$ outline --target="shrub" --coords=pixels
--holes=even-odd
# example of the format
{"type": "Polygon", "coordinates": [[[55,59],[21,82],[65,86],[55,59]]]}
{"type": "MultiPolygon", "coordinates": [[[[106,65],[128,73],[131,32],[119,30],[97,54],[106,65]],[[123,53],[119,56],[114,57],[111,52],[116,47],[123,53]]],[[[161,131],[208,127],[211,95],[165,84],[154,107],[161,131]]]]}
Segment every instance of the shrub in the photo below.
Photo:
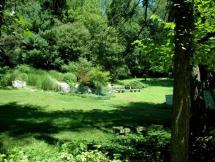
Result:
{"type": "Polygon", "coordinates": [[[101,89],[102,87],[106,86],[109,80],[109,72],[105,72],[101,70],[101,69],[97,67],[98,68],[93,68],[90,73],[90,80],[95,88],[97,89],[101,89]]]}
{"type": "Polygon", "coordinates": [[[71,62],[67,65],[63,65],[61,68],[62,71],[67,72],[73,73],[77,76],[77,80],[78,80],[80,84],[85,85],[89,85],[90,81],[90,76],[89,74],[93,67],[91,62],[86,59],[82,58],[80,58],[79,61],[75,62],[71,62]]]}
{"type": "MultiPolygon", "coordinates": [[[[101,91],[102,88],[107,85],[107,83],[109,79],[109,73],[107,72],[101,71],[103,70],[99,67],[93,67],[92,63],[86,59],[82,58],[80,58],[78,62],[71,62],[67,65],[64,65],[62,68],[63,71],[66,71],[74,73],[77,77],[78,82],[83,86],[88,86],[94,89],[96,89],[96,92],[101,91]]],[[[69,76],[69,74],[67,75],[71,78],[70,79],[66,79],[68,78],[66,75],[65,81],[67,80],[76,81],[76,79],[73,74],[73,76],[69,76]]]]}
{"type": "Polygon", "coordinates": [[[123,79],[128,78],[131,74],[131,73],[128,67],[126,66],[128,65],[123,65],[119,67],[117,67],[117,68],[113,70],[111,78],[115,81],[115,80],[119,79],[123,79]]]}
{"type": "Polygon", "coordinates": [[[144,88],[144,84],[142,82],[138,81],[132,81],[128,83],[124,86],[128,89],[130,88],[135,89],[140,89],[144,88]]]}
{"type": "Polygon", "coordinates": [[[50,156],[46,154],[42,155],[37,153],[39,152],[33,149],[29,150],[28,150],[18,147],[17,147],[10,151],[11,152],[6,155],[4,154],[0,154],[0,160],[3,161],[12,161],[10,162],[19,161],[27,162],[34,161],[44,161],[60,162],[58,161],[65,162],[69,162],[67,161],[76,162],[121,162],[119,161],[113,160],[113,161],[108,158],[106,154],[100,151],[96,150],[89,150],[87,149],[87,145],[81,142],[73,142],[71,143],[66,143],[61,146],[59,146],[59,151],[54,154],[50,156]]]}
{"type": "Polygon", "coordinates": [[[90,71],[91,71],[93,67],[91,63],[92,62],[90,62],[87,60],[83,58],[80,58],[78,62],[75,65],[75,73],[77,77],[80,84],[85,85],[90,85],[90,71]]]}
{"type": "Polygon", "coordinates": [[[69,62],[68,66],[67,64],[65,64],[61,66],[61,70],[64,72],[75,72],[77,68],[77,63],[73,62],[69,62]]]}
{"type": "Polygon", "coordinates": [[[4,87],[9,86],[12,84],[12,79],[13,81],[11,74],[7,74],[9,73],[5,74],[1,76],[0,85],[4,87]]]}
{"type": "Polygon", "coordinates": [[[190,158],[190,161],[193,162],[207,162],[205,161],[210,162],[214,161],[215,157],[215,139],[214,134],[210,135],[209,133],[207,136],[199,137],[195,137],[195,138],[191,140],[190,158]]]}
{"type": "Polygon", "coordinates": [[[51,70],[50,72],[49,70],[49,75],[53,78],[59,81],[63,81],[64,79],[64,75],[61,73],[57,71],[53,70],[51,70]]]}
{"type": "Polygon", "coordinates": [[[16,69],[21,72],[24,73],[31,73],[33,70],[33,68],[28,65],[23,64],[23,65],[16,66],[18,67],[16,69]]]}
{"type": "Polygon", "coordinates": [[[5,87],[6,86],[10,86],[12,85],[12,81],[16,80],[27,81],[28,79],[28,75],[25,73],[21,72],[17,70],[11,71],[13,70],[10,70],[8,71],[4,74],[1,76],[0,81],[0,85],[5,87]]]}
{"type": "Polygon", "coordinates": [[[27,84],[31,86],[36,86],[38,80],[36,79],[38,79],[38,75],[34,73],[30,73],[29,75],[28,73],[28,79],[27,84]]]}
{"type": "Polygon", "coordinates": [[[73,141],[73,142],[66,143],[61,146],[62,151],[72,153],[70,154],[76,155],[81,154],[79,153],[83,152],[87,151],[87,147],[86,143],[79,141],[81,142],[77,141],[73,141]]]}
{"type": "Polygon", "coordinates": [[[28,77],[27,84],[35,87],[39,89],[46,90],[56,90],[57,88],[56,80],[50,76],[47,72],[40,70],[36,70],[35,72],[28,75],[28,77]]]}
{"type": "Polygon", "coordinates": [[[73,73],[65,73],[63,78],[63,82],[64,81],[70,85],[72,85],[77,82],[77,78],[75,74],[73,73]]]}
{"type": "Polygon", "coordinates": [[[108,156],[112,157],[112,158],[117,155],[117,157],[124,161],[128,160],[127,161],[156,162],[164,162],[169,161],[169,151],[168,149],[170,141],[170,133],[168,130],[160,129],[152,129],[150,130],[149,130],[143,134],[129,134],[125,136],[119,136],[113,140],[114,141],[110,144],[105,145],[107,146],[102,146],[99,150],[103,151],[108,152],[108,156]]]}
{"type": "Polygon", "coordinates": [[[38,89],[47,90],[57,90],[57,85],[54,79],[52,79],[49,75],[45,75],[41,77],[38,77],[38,82],[37,80],[36,86],[38,89]]]}

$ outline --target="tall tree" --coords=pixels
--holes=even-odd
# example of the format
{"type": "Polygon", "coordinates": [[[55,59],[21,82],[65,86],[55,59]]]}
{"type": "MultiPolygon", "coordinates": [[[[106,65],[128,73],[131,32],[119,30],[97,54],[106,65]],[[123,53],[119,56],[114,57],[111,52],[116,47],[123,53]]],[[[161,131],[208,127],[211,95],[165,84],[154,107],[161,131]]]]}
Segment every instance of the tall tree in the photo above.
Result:
{"type": "MultiPolygon", "coordinates": [[[[0,38],[1,36],[1,28],[3,24],[3,15],[5,4],[5,0],[1,0],[0,3],[0,38]]],[[[0,46],[0,66],[1,66],[8,63],[8,59],[5,55],[3,50],[0,46]]]]}
{"type": "Polygon", "coordinates": [[[175,30],[175,44],[174,67],[174,83],[173,108],[172,143],[172,147],[171,162],[188,162],[189,139],[190,123],[190,118],[191,98],[190,94],[191,90],[191,86],[190,85],[192,68],[191,64],[191,60],[193,52],[194,52],[193,47],[193,33],[194,27],[193,4],[193,0],[174,0],[173,2],[175,13],[174,11],[174,16],[176,25],[175,30]]]}

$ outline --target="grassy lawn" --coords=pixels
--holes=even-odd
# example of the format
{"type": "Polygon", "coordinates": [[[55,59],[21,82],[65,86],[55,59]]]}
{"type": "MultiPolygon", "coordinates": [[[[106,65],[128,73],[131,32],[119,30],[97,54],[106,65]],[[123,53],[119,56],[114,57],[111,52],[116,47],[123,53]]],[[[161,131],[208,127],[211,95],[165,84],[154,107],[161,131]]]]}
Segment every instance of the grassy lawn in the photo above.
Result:
{"type": "MultiPolygon", "coordinates": [[[[91,96],[65,95],[53,92],[23,90],[0,89],[0,148],[8,150],[18,146],[28,149],[35,149],[40,154],[53,154],[57,150],[55,146],[57,142],[71,141],[76,140],[84,140],[100,142],[107,142],[116,136],[112,131],[112,126],[123,126],[133,128],[137,126],[147,126],[153,124],[160,124],[168,127],[170,124],[170,119],[171,109],[164,104],[166,94],[171,94],[172,90],[171,81],[163,79],[165,80],[155,80],[147,81],[141,80],[147,86],[140,93],[124,93],[116,94],[110,98],[106,98],[91,96]]],[[[122,82],[127,82],[130,80],[126,80],[122,82]]]]}

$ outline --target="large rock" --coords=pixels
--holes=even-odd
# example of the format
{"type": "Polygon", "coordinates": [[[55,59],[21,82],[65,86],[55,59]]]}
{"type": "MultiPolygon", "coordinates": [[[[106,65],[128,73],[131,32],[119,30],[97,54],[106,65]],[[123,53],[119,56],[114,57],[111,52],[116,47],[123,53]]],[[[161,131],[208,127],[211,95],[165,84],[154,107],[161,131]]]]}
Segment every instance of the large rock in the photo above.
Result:
{"type": "Polygon", "coordinates": [[[92,93],[92,91],[90,87],[82,85],[78,85],[77,88],[77,92],[84,93],[92,93]]]}
{"type": "Polygon", "coordinates": [[[58,87],[58,90],[64,93],[69,93],[71,90],[70,86],[68,86],[70,85],[65,82],[56,82],[58,87]]]}
{"type": "Polygon", "coordinates": [[[15,80],[13,81],[12,82],[12,86],[15,88],[22,88],[26,87],[26,82],[24,81],[19,80],[15,80]]]}

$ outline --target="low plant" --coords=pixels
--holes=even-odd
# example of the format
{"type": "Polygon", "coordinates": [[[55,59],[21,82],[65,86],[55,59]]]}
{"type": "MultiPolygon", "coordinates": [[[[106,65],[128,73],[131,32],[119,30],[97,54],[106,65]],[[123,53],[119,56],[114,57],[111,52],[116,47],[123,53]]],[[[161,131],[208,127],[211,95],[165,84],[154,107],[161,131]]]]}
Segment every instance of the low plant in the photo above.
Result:
{"type": "Polygon", "coordinates": [[[72,85],[77,82],[77,78],[75,74],[70,72],[71,73],[65,73],[63,76],[63,81],[64,81],[70,85],[72,85]]]}
{"type": "MultiPolygon", "coordinates": [[[[104,71],[99,67],[94,67],[92,63],[86,59],[82,58],[80,58],[79,61],[75,62],[71,62],[67,65],[64,65],[62,68],[63,72],[64,71],[70,72],[65,74],[65,79],[63,80],[69,83],[76,81],[76,79],[74,75],[71,75],[71,73],[76,75],[77,76],[77,80],[83,88],[84,87],[86,86],[91,88],[96,94],[100,94],[104,92],[105,91],[104,88],[107,84],[110,79],[110,75],[109,72],[104,71]]],[[[81,88],[80,89],[81,91],[81,88]]]]}
{"type": "Polygon", "coordinates": [[[17,80],[27,81],[28,79],[28,75],[25,73],[18,70],[13,70],[15,71],[10,70],[9,69],[6,73],[1,76],[0,81],[1,86],[10,86],[12,85],[12,81],[17,80]]]}
{"type": "Polygon", "coordinates": [[[55,80],[48,75],[45,75],[41,76],[43,77],[39,76],[37,82],[36,81],[36,86],[38,89],[47,90],[57,90],[57,85],[55,80]]]}
{"type": "Polygon", "coordinates": [[[168,149],[170,141],[170,134],[169,130],[161,129],[152,129],[150,130],[149,130],[143,134],[129,134],[125,136],[117,136],[117,138],[113,140],[113,142],[104,146],[101,147],[100,150],[108,152],[108,156],[112,158],[116,157],[117,156],[120,160],[124,161],[128,161],[155,162],[165,162],[169,160],[169,151],[168,149]]]}
{"type": "Polygon", "coordinates": [[[50,70],[52,71],[48,71],[48,74],[53,78],[59,81],[63,81],[64,79],[64,74],[59,72],[55,70],[50,70]]]}
{"type": "Polygon", "coordinates": [[[130,88],[133,89],[140,89],[144,88],[144,84],[140,81],[132,81],[128,83],[125,85],[125,88],[130,89],[130,88]]]}
{"type": "Polygon", "coordinates": [[[17,70],[23,73],[31,73],[34,69],[28,65],[22,64],[23,65],[18,65],[16,68],[17,70]]]}
{"type": "Polygon", "coordinates": [[[121,162],[118,160],[111,160],[107,155],[107,153],[103,153],[103,152],[96,149],[94,150],[90,150],[87,148],[87,144],[78,141],[76,142],[66,143],[57,147],[59,151],[54,154],[50,155],[44,155],[46,154],[41,155],[35,150],[34,149],[30,150],[25,150],[21,148],[17,147],[12,150],[7,154],[0,154],[0,159],[1,161],[16,162],[20,161],[27,162],[36,161],[45,162],[49,161],[56,162],[62,161],[60,162],[121,162]]]}
{"type": "Polygon", "coordinates": [[[97,67],[95,68],[93,68],[90,72],[90,80],[92,84],[92,86],[93,86],[97,89],[101,89],[102,87],[107,86],[107,84],[109,80],[109,72],[102,71],[101,68],[97,67]]]}

